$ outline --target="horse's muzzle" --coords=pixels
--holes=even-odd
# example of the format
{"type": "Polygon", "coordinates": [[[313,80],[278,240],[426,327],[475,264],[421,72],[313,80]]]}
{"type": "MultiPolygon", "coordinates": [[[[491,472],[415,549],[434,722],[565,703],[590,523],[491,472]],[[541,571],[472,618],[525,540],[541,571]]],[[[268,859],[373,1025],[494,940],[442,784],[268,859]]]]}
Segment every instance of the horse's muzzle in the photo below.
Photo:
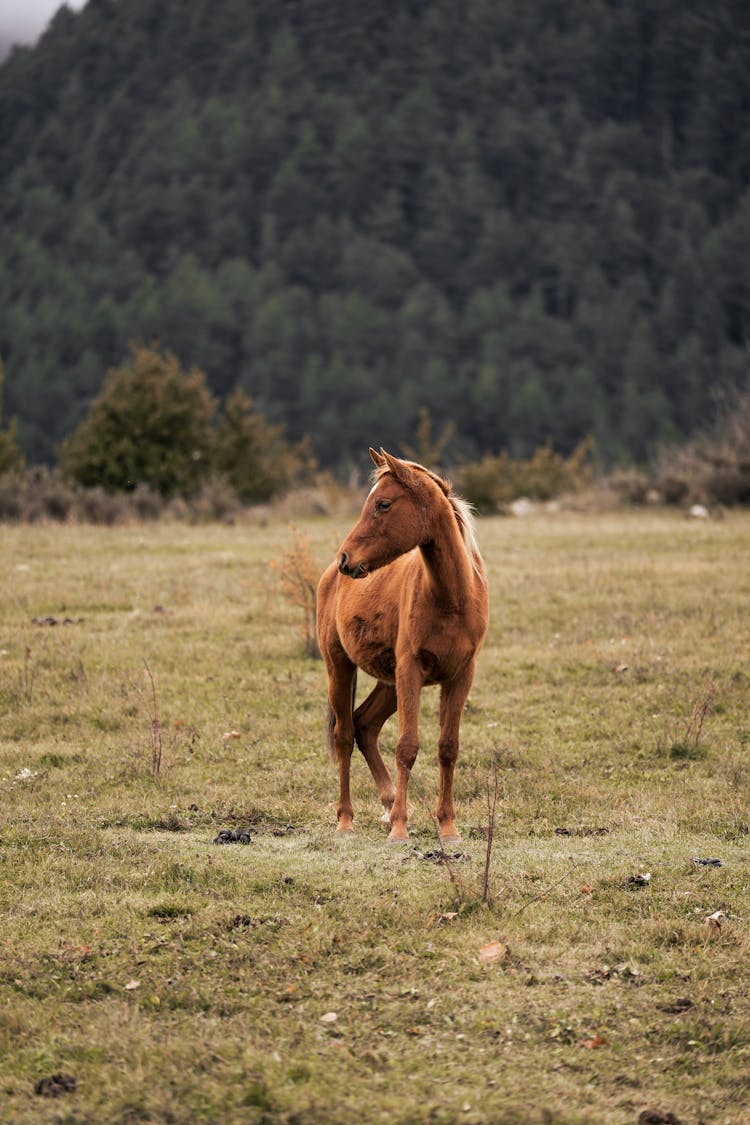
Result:
{"type": "Polygon", "coordinates": [[[350,562],[349,557],[346,552],[342,552],[339,557],[338,568],[341,574],[355,579],[363,577],[368,573],[367,567],[362,563],[352,566],[350,562]]]}

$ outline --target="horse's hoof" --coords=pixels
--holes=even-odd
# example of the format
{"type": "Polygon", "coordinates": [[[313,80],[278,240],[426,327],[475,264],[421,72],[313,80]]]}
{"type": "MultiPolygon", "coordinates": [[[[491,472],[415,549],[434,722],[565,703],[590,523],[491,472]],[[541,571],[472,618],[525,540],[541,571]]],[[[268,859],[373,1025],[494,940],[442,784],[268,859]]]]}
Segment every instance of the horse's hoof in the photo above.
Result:
{"type": "Polygon", "coordinates": [[[409,841],[408,833],[396,833],[392,829],[387,839],[388,844],[404,845],[408,845],[409,841]]]}

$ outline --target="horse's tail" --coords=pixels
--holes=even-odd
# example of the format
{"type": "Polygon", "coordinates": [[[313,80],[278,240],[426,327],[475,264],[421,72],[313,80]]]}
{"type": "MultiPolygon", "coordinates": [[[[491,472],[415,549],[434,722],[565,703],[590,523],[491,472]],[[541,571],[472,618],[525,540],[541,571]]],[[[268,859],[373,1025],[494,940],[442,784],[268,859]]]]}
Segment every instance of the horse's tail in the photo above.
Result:
{"type": "MultiPolygon", "coordinates": [[[[327,707],[326,738],[326,744],[330,757],[335,761],[336,759],[334,741],[334,733],[336,722],[334,710],[328,702],[327,707]]],[[[356,696],[357,678],[357,672],[355,668],[352,684],[351,706],[353,713],[356,696]]]]}

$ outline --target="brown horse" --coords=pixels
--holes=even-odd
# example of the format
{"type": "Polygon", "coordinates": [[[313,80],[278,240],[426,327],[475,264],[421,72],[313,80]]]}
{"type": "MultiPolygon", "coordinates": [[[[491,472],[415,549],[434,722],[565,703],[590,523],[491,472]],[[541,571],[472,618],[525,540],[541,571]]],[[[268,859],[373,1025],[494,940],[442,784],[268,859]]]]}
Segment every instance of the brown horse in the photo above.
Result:
{"type": "Polygon", "coordinates": [[[437,813],[441,842],[460,839],[455,822],[453,779],[459,744],[459,725],[488,621],[488,588],[468,505],[453,494],[449,484],[422,466],[369,449],[377,470],[358,522],[341,545],[337,560],[324,572],[318,587],[318,640],[328,673],[329,745],[339,770],[338,832],[352,832],[353,809],[350,793],[350,763],[355,739],[373,775],[384,808],[383,823],[391,825],[390,839],[407,840],[407,784],[418,753],[418,712],[422,686],[440,684],[440,789],[437,813]],[[379,752],[378,737],[385,720],[398,710],[396,758],[397,784],[395,788],[379,752]],[[377,680],[376,686],[355,711],[354,698],[358,666],[377,680]]]}

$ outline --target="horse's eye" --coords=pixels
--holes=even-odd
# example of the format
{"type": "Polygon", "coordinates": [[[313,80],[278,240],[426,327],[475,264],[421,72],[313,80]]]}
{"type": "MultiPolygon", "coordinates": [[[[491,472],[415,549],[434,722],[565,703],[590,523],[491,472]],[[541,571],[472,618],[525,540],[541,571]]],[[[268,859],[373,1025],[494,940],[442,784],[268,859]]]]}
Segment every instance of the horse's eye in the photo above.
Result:
{"type": "Polygon", "coordinates": [[[382,499],[376,502],[376,511],[382,512],[383,511],[387,511],[391,505],[391,501],[382,499]]]}

